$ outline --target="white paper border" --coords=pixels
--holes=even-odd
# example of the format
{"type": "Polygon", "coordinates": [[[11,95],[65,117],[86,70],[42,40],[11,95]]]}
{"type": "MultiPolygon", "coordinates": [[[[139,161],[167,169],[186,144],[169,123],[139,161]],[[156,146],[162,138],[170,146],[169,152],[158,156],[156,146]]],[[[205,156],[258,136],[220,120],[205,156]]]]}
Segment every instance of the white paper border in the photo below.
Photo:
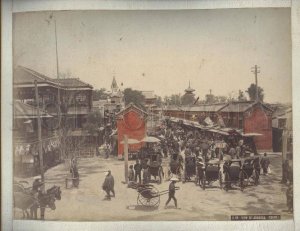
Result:
{"type": "Polygon", "coordinates": [[[300,127],[300,93],[297,91],[300,85],[300,68],[299,64],[300,50],[300,1],[280,0],[222,0],[212,0],[160,1],[154,0],[150,1],[116,0],[112,1],[94,0],[13,0],[2,0],[2,39],[1,100],[1,120],[2,127],[1,131],[2,179],[2,230],[12,230],[12,225],[14,230],[52,230],[151,230],[242,230],[283,230],[287,231],[292,230],[297,230],[300,228],[299,219],[297,221],[299,198],[299,169],[295,163],[300,163],[300,158],[297,154],[300,149],[299,135],[300,127]],[[294,136],[294,185],[295,224],[298,229],[294,229],[294,221],[242,222],[233,221],[219,222],[214,221],[206,222],[56,222],[12,221],[12,148],[11,144],[12,138],[12,70],[12,12],[17,12],[55,10],[162,10],[195,9],[245,8],[269,7],[290,7],[292,3],[292,66],[293,88],[293,114],[294,136]]]}

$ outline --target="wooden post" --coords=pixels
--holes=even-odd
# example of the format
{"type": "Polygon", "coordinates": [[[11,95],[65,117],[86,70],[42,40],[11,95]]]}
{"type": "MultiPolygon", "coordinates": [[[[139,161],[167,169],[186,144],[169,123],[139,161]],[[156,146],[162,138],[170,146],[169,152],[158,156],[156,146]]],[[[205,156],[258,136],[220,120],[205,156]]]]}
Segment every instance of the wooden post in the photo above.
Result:
{"type": "Polygon", "coordinates": [[[125,175],[125,182],[128,183],[128,136],[126,135],[124,135],[124,159],[125,175]]]}
{"type": "MultiPolygon", "coordinates": [[[[40,161],[39,166],[40,164],[41,181],[44,182],[44,172],[43,155],[42,142],[41,125],[40,111],[39,106],[39,100],[38,91],[37,82],[36,80],[34,81],[35,87],[35,95],[37,106],[37,113],[38,131],[38,143],[39,157],[40,161]]],[[[42,189],[43,192],[45,190],[45,186],[43,184],[42,189]]]]}

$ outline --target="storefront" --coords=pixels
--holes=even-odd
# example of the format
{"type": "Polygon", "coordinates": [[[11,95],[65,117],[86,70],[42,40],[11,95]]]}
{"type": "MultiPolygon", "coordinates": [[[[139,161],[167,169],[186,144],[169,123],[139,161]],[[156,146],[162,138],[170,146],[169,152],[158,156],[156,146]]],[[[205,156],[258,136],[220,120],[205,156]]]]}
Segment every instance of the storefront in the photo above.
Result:
{"type": "MultiPolygon", "coordinates": [[[[31,176],[36,175],[40,173],[40,169],[39,164],[40,160],[38,150],[38,141],[32,142],[16,142],[14,145],[14,172],[16,176],[31,176]]],[[[46,170],[60,163],[60,156],[59,149],[60,143],[58,137],[47,138],[42,140],[43,159],[44,165],[44,169],[46,170]]]]}

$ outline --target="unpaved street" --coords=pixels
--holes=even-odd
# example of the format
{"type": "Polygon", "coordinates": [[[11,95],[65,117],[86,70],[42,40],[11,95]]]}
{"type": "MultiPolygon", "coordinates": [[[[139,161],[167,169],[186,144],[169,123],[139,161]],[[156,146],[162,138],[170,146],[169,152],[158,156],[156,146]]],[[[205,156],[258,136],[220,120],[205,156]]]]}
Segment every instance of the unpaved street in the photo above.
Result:
{"type": "MultiPolygon", "coordinates": [[[[126,220],[144,221],[148,220],[230,220],[230,215],[271,214],[281,214],[283,219],[291,219],[293,215],[286,212],[286,199],[285,194],[287,186],[280,184],[281,176],[281,157],[277,155],[270,155],[272,174],[265,176],[261,176],[260,185],[248,187],[242,193],[239,189],[227,191],[222,190],[218,187],[218,182],[213,184],[217,187],[208,188],[204,191],[203,189],[191,182],[185,183],[176,183],[180,188],[176,195],[180,209],[175,209],[173,205],[173,201],[170,202],[169,207],[165,210],[164,205],[168,197],[164,195],[160,197],[160,205],[158,209],[150,210],[152,209],[145,210],[143,207],[137,206],[137,192],[133,189],[127,188],[127,185],[122,183],[124,180],[124,162],[113,158],[105,159],[98,157],[82,159],[78,160],[78,164],[80,176],[80,183],[79,188],[66,189],[64,180],[68,170],[63,163],[47,171],[45,175],[46,183],[46,189],[55,184],[61,186],[62,192],[62,200],[56,202],[56,211],[46,210],[46,220],[83,221],[126,220]],[[105,193],[102,191],[101,186],[105,177],[104,171],[110,169],[115,179],[115,185],[116,197],[109,201],[103,200],[105,193]]],[[[164,180],[161,185],[155,185],[160,191],[168,189],[169,182],[164,180]]],[[[20,218],[22,213],[18,210],[14,210],[16,218],[20,218]]],[[[131,160],[130,163],[135,164],[131,160]]]]}

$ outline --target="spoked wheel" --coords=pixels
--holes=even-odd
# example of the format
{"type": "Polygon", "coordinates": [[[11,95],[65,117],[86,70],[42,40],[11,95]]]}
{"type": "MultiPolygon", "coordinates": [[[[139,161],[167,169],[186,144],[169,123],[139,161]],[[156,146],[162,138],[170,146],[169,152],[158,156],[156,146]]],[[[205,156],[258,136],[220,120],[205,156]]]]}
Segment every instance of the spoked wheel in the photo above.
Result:
{"type": "MultiPolygon", "coordinates": [[[[142,195],[143,193],[143,191],[142,191],[138,194],[137,203],[138,205],[142,205],[148,207],[158,207],[160,203],[160,196],[159,192],[156,188],[152,188],[151,191],[151,195],[148,199],[148,196],[147,198],[142,195]]],[[[147,188],[146,190],[148,190],[147,188]]]]}
{"type": "Polygon", "coordinates": [[[219,171],[219,184],[221,191],[223,187],[223,178],[222,173],[223,172],[219,171]]]}

